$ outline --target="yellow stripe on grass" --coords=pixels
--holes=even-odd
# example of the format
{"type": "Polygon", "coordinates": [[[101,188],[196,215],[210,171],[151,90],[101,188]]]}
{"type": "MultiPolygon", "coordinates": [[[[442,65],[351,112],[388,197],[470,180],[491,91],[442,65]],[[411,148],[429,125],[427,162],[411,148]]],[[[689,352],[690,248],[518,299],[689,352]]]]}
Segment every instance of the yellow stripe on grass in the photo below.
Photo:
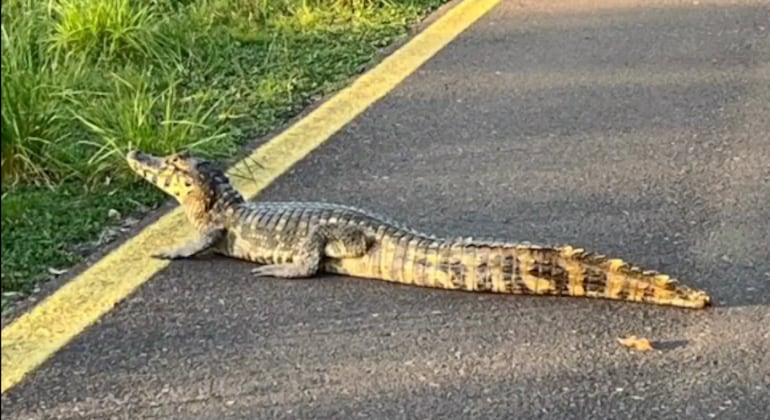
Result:
{"type": "MultiPolygon", "coordinates": [[[[192,237],[193,231],[187,224],[181,211],[177,208],[146,228],[63,286],[50,296],[2,330],[2,394],[16,384],[82,331],[92,324],[149,279],[168,265],[168,261],[152,259],[150,254],[192,237]]],[[[230,169],[233,183],[246,197],[250,199],[376,101],[385,95],[454,38],[497,4],[500,0],[463,0],[399,49],[305,117],[275,137],[230,169]]]]}

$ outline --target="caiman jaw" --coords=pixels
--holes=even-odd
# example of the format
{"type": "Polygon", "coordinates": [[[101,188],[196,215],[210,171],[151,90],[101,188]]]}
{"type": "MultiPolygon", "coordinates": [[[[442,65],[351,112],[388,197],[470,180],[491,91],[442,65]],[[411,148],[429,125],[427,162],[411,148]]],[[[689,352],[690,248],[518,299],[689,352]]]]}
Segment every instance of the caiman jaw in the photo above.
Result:
{"type": "Polygon", "coordinates": [[[174,154],[164,158],[159,157],[139,151],[131,151],[126,155],[126,159],[130,168],[137,174],[166,193],[180,200],[184,198],[196,189],[198,182],[195,172],[195,163],[191,162],[186,154],[174,154]]]}

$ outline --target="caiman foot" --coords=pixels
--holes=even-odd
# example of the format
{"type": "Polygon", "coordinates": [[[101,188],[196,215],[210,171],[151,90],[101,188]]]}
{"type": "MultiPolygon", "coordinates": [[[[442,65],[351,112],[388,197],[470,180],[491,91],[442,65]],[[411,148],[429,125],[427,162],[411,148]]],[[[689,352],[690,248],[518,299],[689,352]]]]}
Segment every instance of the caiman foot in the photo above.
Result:
{"type": "Polygon", "coordinates": [[[153,258],[170,260],[185,259],[194,257],[210,249],[222,236],[224,232],[222,229],[213,229],[194,239],[175,248],[164,251],[151,255],[153,258]]]}
{"type": "Polygon", "coordinates": [[[169,252],[163,252],[151,255],[152,258],[157,259],[171,260],[189,258],[189,257],[181,255],[172,251],[167,251],[169,252]]]}
{"type": "Polygon", "coordinates": [[[255,277],[265,277],[288,278],[307,278],[313,276],[317,270],[317,267],[309,267],[296,264],[271,264],[258,267],[251,270],[255,277]]]}

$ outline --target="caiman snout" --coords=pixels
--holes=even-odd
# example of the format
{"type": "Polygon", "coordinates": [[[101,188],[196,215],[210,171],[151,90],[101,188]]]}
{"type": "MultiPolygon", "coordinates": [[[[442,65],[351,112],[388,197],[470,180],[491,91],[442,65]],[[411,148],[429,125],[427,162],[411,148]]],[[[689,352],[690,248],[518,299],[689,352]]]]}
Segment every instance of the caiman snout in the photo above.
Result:
{"type": "Polygon", "coordinates": [[[143,153],[139,151],[129,151],[126,156],[126,159],[130,166],[134,166],[138,163],[144,160],[145,157],[143,153]]]}
{"type": "Polygon", "coordinates": [[[137,150],[135,150],[127,153],[126,158],[129,162],[143,162],[149,160],[152,156],[137,150]]]}
{"type": "Polygon", "coordinates": [[[135,151],[131,151],[127,153],[126,158],[127,161],[132,168],[136,169],[153,170],[159,167],[162,160],[155,157],[155,156],[137,150],[135,151]]]}

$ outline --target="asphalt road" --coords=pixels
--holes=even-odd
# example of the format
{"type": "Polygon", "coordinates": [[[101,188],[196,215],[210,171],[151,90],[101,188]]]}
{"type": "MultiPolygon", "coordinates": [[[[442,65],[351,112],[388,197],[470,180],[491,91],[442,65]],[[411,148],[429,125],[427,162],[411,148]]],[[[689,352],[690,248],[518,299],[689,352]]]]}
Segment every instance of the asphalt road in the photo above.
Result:
{"type": "Polygon", "coordinates": [[[545,243],[573,243],[664,271],[711,292],[717,306],[704,312],[585,299],[499,296],[432,290],[338,277],[291,281],[251,278],[248,264],[212,257],[173,264],[2,398],[3,413],[17,419],[37,418],[290,419],[304,418],[731,419],[762,419],[770,409],[770,6],[763,1],[720,5],[662,2],[605,2],[600,10],[582,1],[537,2],[530,0],[504,2],[399,87],[264,192],[260,199],[316,199],[338,201],[375,209],[436,233],[488,235],[545,243]],[[618,345],[616,338],[630,333],[656,340],[663,349],[649,353],[632,352],[618,345]]]}

